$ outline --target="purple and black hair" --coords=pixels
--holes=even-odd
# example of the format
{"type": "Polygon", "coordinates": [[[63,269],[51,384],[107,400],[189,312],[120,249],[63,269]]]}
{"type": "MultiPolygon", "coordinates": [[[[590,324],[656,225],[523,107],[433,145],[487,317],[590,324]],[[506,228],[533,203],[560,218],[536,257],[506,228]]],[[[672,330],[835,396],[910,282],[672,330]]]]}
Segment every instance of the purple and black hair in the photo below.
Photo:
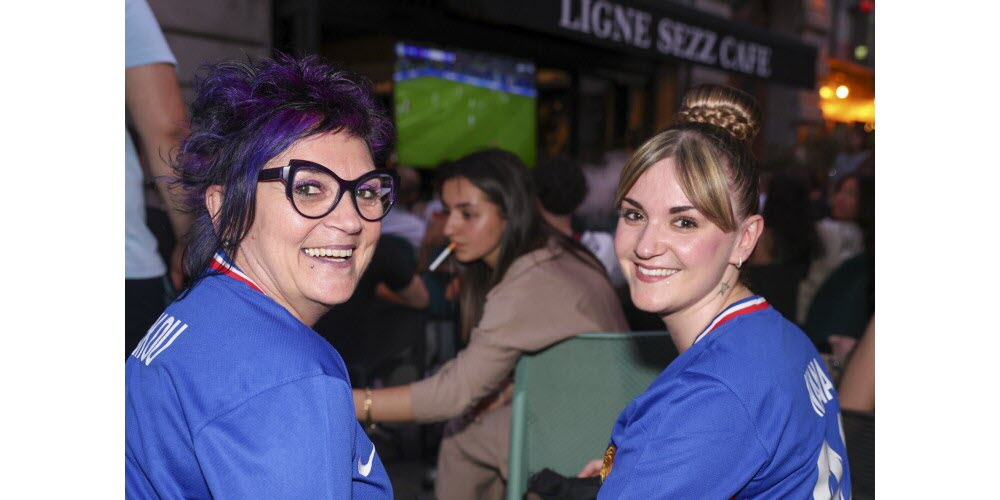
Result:
{"type": "Polygon", "coordinates": [[[215,253],[224,246],[232,259],[254,221],[257,177],[266,163],[299,140],[321,133],[345,132],[365,142],[376,165],[382,162],[393,141],[392,123],[374,95],[367,80],[351,72],[333,67],[315,55],[299,59],[278,53],[274,57],[245,62],[229,61],[207,66],[207,74],[196,79],[196,98],[191,108],[191,133],[182,145],[174,167],[182,187],[188,195],[188,207],[194,217],[184,262],[185,270],[194,285],[207,269],[215,253]],[[214,224],[205,204],[205,193],[212,184],[222,186],[225,193],[223,204],[214,224]]]}

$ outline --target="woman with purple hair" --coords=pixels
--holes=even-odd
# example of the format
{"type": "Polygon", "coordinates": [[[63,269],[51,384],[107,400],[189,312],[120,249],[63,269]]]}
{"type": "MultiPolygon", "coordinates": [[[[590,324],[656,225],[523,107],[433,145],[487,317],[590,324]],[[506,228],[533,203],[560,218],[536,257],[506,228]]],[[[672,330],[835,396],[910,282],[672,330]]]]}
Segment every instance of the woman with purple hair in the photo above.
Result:
{"type": "Polygon", "coordinates": [[[391,498],[390,482],[372,444],[355,418],[350,382],[341,356],[310,327],[332,306],[348,300],[373,254],[383,218],[393,205],[398,180],[393,171],[375,168],[392,139],[391,124],[378,105],[367,82],[312,57],[298,59],[282,55],[250,63],[226,62],[214,66],[197,83],[197,96],[192,106],[192,133],[183,143],[175,166],[194,218],[184,266],[193,283],[155,322],[126,362],[126,496],[141,498],[391,498]]]}

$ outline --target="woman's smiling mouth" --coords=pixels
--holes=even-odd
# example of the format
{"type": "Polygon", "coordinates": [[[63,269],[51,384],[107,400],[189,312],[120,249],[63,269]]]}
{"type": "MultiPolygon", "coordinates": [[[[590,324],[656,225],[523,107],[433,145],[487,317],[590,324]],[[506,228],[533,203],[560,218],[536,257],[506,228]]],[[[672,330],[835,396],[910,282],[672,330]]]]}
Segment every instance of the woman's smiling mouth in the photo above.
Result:
{"type": "Polygon", "coordinates": [[[680,271],[678,269],[658,268],[654,268],[646,267],[635,263],[636,269],[636,277],[640,280],[646,282],[653,282],[662,280],[675,274],[680,271]]]}
{"type": "Polygon", "coordinates": [[[343,262],[352,257],[354,248],[333,249],[331,248],[304,248],[303,252],[310,257],[333,261],[334,262],[343,262]]]}

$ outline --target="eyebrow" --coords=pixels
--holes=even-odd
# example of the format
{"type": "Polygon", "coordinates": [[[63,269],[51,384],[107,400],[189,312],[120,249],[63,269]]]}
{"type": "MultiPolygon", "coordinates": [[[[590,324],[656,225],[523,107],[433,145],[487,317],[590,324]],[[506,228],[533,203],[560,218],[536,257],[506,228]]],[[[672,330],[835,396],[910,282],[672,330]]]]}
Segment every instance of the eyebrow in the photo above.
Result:
{"type": "Polygon", "coordinates": [[[630,198],[624,196],[623,201],[627,202],[633,205],[637,208],[641,210],[645,210],[644,209],[641,204],[634,200],[630,198]]]}
{"type": "MultiPolygon", "coordinates": [[[[669,209],[669,214],[674,214],[683,212],[691,210],[695,210],[695,207],[686,205],[684,206],[676,206],[669,209]]],[[[637,208],[641,210],[645,210],[641,204],[634,200],[626,197],[622,200],[633,205],[637,208]]]]}

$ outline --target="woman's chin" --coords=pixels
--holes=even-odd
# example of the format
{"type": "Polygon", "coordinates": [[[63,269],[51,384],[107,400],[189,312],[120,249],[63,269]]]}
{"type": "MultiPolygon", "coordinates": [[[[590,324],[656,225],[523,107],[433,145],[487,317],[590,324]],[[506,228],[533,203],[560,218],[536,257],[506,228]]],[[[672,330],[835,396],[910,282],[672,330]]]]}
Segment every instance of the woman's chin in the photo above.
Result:
{"type": "Polygon", "coordinates": [[[340,304],[347,302],[353,294],[355,288],[346,289],[346,287],[336,289],[319,291],[310,297],[313,301],[324,305],[331,308],[340,304]]]}
{"type": "Polygon", "coordinates": [[[636,308],[643,311],[660,315],[666,314],[670,306],[668,301],[654,297],[644,296],[638,296],[632,295],[632,302],[636,308]]]}

